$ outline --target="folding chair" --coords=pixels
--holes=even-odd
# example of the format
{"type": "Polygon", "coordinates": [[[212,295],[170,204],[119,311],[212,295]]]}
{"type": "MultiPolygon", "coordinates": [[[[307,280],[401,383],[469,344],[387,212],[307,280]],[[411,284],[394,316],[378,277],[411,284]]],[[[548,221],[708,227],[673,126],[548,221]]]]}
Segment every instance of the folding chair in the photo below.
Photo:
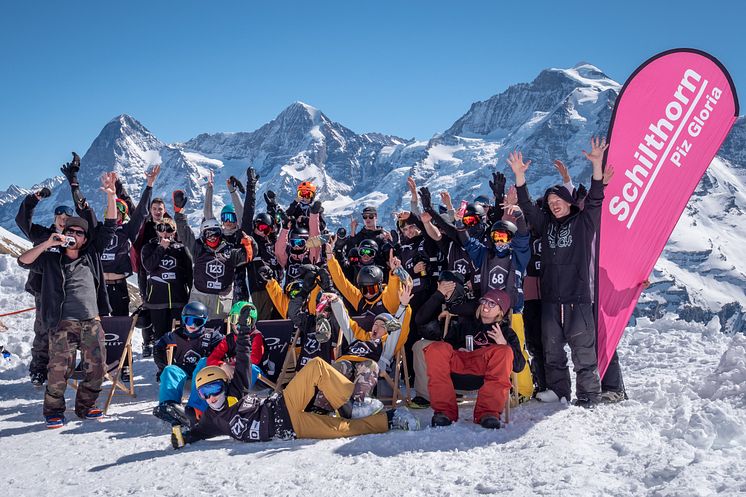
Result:
{"type": "MultiPolygon", "coordinates": [[[[112,383],[102,411],[106,414],[116,392],[136,398],[135,390],[132,351],[132,336],[140,309],[139,307],[131,316],[106,316],[101,318],[101,322],[105,335],[106,361],[104,378],[112,383]],[[130,371],[129,385],[121,381],[121,372],[126,366],[130,371]]],[[[77,390],[77,383],[85,377],[82,360],[77,366],[71,377],[71,387],[77,390]]]]}

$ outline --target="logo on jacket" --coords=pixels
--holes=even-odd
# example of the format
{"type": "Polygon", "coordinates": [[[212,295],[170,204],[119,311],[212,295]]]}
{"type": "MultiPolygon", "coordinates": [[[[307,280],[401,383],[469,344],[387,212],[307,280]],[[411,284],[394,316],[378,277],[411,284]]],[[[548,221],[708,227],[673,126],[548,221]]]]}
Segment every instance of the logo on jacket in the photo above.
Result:
{"type": "Polygon", "coordinates": [[[230,420],[229,424],[231,433],[235,438],[240,439],[249,427],[245,419],[241,418],[240,415],[236,415],[230,420]]]}
{"type": "Polygon", "coordinates": [[[468,263],[464,258],[456,260],[453,264],[453,272],[455,272],[465,276],[467,274],[468,270],[468,263]]]}
{"type": "Polygon", "coordinates": [[[167,257],[162,258],[160,262],[160,267],[167,270],[169,269],[173,269],[176,265],[176,260],[175,258],[171,256],[167,256],[167,257]]]}
{"type": "Polygon", "coordinates": [[[496,266],[489,271],[488,279],[489,287],[493,289],[502,289],[506,286],[508,271],[501,266],[496,266]]]}
{"type": "Polygon", "coordinates": [[[214,260],[207,263],[206,268],[206,274],[211,277],[216,278],[222,277],[225,273],[225,267],[224,263],[218,260],[214,260]]]}
{"type": "Polygon", "coordinates": [[[201,359],[201,355],[193,350],[190,350],[184,355],[183,360],[185,364],[194,365],[196,365],[199,360],[201,359]]]}
{"type": "Polygon", "coordinates": [[[371,348],[364,342],[359,341],[352,344],[349,349],[350,354],[356,356],[365,357],[371,353],[371,348]]]}
{"type": "Polygon", "coordinates": [[[558,228],[556,224],[551,224],[547,235],[549,247],[552,249],[559,248],[566,248],[572,246],[573,240],[571,233],[571,228],[572,222],[563,225],[558,228]]]}

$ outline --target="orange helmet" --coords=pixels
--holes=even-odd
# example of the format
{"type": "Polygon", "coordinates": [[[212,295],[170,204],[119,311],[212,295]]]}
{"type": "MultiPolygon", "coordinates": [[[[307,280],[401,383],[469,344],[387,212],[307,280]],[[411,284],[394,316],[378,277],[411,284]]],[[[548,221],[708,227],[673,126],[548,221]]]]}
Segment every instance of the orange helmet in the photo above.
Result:
{"type": "Polygon", "coordinates": [[[298,197],[304,198],[311,199],[315,197],[316,191],[316,186],[311,183],[312,182],[306,181],[302,181],[298,187],[298,197]]]}

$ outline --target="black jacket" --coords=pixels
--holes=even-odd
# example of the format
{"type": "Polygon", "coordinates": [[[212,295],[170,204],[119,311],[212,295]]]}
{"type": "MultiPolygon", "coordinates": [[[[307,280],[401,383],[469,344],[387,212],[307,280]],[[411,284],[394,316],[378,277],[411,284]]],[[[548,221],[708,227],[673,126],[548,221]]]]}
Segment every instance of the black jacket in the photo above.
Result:
{"type": "Polygon", "coordinates": [[[146,308],[155,309],[171,309],[180,307],[188,303],[193,277],[193,263],[183,244],[174,241],[168,248],[164,248],[159,242],[159,238],[155,238],[143,246],[141,265],[147,274],[146,291],[144,297],[146,308]]]}
{"type": "Polygon", "coordinates": [[[249,337],[241,334],[237,339],[236,365],[234,375],[228,386],[227,404],[220,412],[209,408],[203,413],[198,424],[191,430],[184,434],[184,441],[188,443],[217,436],[226,435],[243,442],[255,442],[266,441],[276,438],[294,438],[295,436],[282,393],[276,393],[265,399],[250,395],[242,397],[242,392],[247,391],[250,385],[249,380],[250,363],[249,356],[249,337]]]}
{"type": "Polygon", "coordinates": [[[186,372],[190,379],[198,362],[201,358],[208,356],[224,337],[218,330],[210,330],[206,329],[200,334],[190,338],[183,327],[179,327],[163,336],[156,344],[153,353],[154,361],[159,371],[158,376],[167,365],[167,349],[169,345],[174,345],[172,363],[186,372]]]}
{"type": "MultiPolygon", "coordinates": [[[[37,312],[41,312],[41,318],[43,326],[48,329],[54,329],[60,321],[64,296],[64,275],[61,259],[64,251],[54,252],[48,251],[43,253],[31,264],[24,264],[19,261],[19,265],[29,270],[33,273],[41,275],[41,283],[39,292],[41,307],[37,312]]],[[[100,316],[106,316],[111,312],[103,274],[103,270],[100,260],[100,248],[96,243],[89,243],[80,252],[80,257],[84,259],[84,264],[92,270],[97,296],[97,304],[100,316]]],[[[101,232],[112,234],[116,228],[114,220],[107,220],[102,226],[101,232]]]]}
{"type": "Polygon", "coordinates": [[[593,269],[591,265],[594,238],[599,228],[602,204],[604,198],[602,180],[592,180],[590,189],[586,198],[583,210],[573,204],[569,215],[558,221],[547,208],[539,209],[530,199],[526,185],[517,188],[519,204],[529,222],[536,231],[541,234],[541,289],[543,302],[561,304],[584,303],[593,303],[593,269]]]}

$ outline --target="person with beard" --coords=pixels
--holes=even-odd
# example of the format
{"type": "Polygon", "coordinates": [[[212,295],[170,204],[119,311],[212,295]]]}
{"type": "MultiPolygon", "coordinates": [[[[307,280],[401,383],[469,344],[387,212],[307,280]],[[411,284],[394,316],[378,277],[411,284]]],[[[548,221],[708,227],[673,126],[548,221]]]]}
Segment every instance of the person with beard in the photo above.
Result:
{"type": "Polygon", "coordinates": [[[224,240],[221,224],[216,219],[207,219],[200,224],[200,237],[197,239],[189,226],[184,210],[188,200],[183,190],[175,190],[173,194],[173,199],[177,232],[193,261],[193,286],[190,293],[190,299],[202,302],[207,306],[210,318],[223,318],[228,314],[233,302],[233,289],[236,268],[253,260],[256,250],[253,239],[242,233],[240,245],[235,248],[224,240]]]}
{"type": "Polygon", "coordinates": [[[510,312],[511,304],[509,295],[503,290],[491,289],[480,299],[476,308],[471,305],[472,312],[460,314],[458,320],[452,324],[444,341],[437,341],[427,346],[424,351],[428,374],[428,390],[433,411],[432,426],[447,426],[458,420],[458,410],[453,379],[453,375],[479,376],[483,378],[474,410],[473,421],[488,429],[497,429],[501,427],[499,418],[505,405],[511,387],[510,374],[524,369],[525,363],[518,337],[504,318],[510,312]],[[472,336],[473,350],[468,350],[467,336],[472,336]]]}
{"type": "Polygon", "coordinates": [[[104,222],[97,231],[101,238],[89,240],[90,228],[86,220],[78,217],[67,217],[63,234],[52,233],[47,240],[19,256],[18,265],[41,275],[39,312],[42,316],[43,325],[49,332],[49,356],[47,388],[45,393],[43,412],[48,428],[61,428],[65,422],[65,393],[67,382],[73,373],[77,351],[81,352],[85,375],[76,392],[75,414],[84,419],[96,419],[103,416],[103,412],[95,406],[105,374],[105,339],[99,316],[109,315],[110,310],[100,255],[105,240],[116,232],[116,210],[114,180],[111,173],[104,176],[102,188],[107,195],[107,208],[104,222]],[[59,250],[49,251],[56,246],[59,250]]]}
{"type": "Polygon", "coordinates": [[[519,204],[533,227],[541,234],[542,252],[541,258],[542,336],[545,358],[545,370],[548,389],[536,396],[542,401],[557,401],[564,397],[569,400],[572,393],[565,344],[570,346],[576,378],[576,405],[591,407],[600,400],[601,388],[597,362],[591,267],[593,244],[600,222],[603,199],[603,156],[607,147],[606,140],[593,137],[591,153],[583,152],[586,158],[591,161],[593,174],[590,188],[585,199],[583,211],[574,204],[574,199],[563,185],[550,187],[544,194],[544,210],[539,210],[530,199],[526,184],[526,173],[531,161],[524,162],[521,152],[512,152],[507,161],[515,175],[519,204]]]}
{"type": "MultiPolygon", "coordinates": [[[[330,304],[335,318],[341,329],[343,338],[340,347],[340,355],[332,362],[332,366],[355,385],[354,390],[349,402],[339,408],[340,412],[344,409],[348,413],[345,417],[358,418],[373,415],[383,409],[382,401],[371,397],[378,382],[379,371],[387,371],[396,352],[396,347],[401,330],[401,324],[412,296],[412,288],[404,285],[399,294],[400,304],[395,317],[388,313],[379,314],[374,318],[371,331],[366,331],[350,318],[342,301],[336,293],[325,293],[321,298],[330,304]]],[[[313,405],[322,411],[331,412],[332,408],[323,393],[318,393],[313,405]]]]}
{"type": "MultiPolygon", "coordinates": [[[[73,209],[66,205],[58,205],[54,211],[54,219],[52,225],[46,226],[33,223],[33,217],[36,207],[40,201],[51,196],[51,190],[45,187],[38,191],[27,195],[21,203],[15,219],[18,227],[26,237],[35,246],[47,241],[53,233],[63,234],[66,220],[75,214],[73,209]]],[[[41,387],[47,379],[47,367],[49,359],[48,330],[42,326],[42,317],[40,311],[40,294],[41,276],[30,271],[24,290],[34,295],[36,312],[33,328],[34,334],[31,351],[31,361],[29,365],[29,374],[32,385],[36,387],[41,387]]],[[[50,251],[61,251],[60,246],[50,247],[50,251]]]]}
{"type": "Polygon", "coordinates": [[[262,271],[262,267],[269,267],[272,277],[279,281],[284,279],[284,269],[275,255],[275,244],[277,240],[277,226],[275,221],[268,212],[261,212],[255,215],[256,197],[256,192],[259,176],[251,166],[247,171],[247,178],[241,225],[241,230],[246,233],[250,233],[257,246],[257,251],[253,260],[247,267],[248,285],[252,302],[256,307],[260,320],[278,319],[271,300],[265,288],[267,281],[263,274],[269,274],[262,271]]]}
{"type": "Polygon", "coordinates": [[[143,347],[143,358],[152,356],[154,343],[173,328],[173,320],[179,320],[183,308],[189,300],[189,293],[193,283],[193,262],[185,246],[178,241],[176,235],[176,224],[172,219],[164,217],[155,227],[156,236],[142,248],[141,267],[147,275],[143,305],[148,311],[152,326],[143,347]]]}

